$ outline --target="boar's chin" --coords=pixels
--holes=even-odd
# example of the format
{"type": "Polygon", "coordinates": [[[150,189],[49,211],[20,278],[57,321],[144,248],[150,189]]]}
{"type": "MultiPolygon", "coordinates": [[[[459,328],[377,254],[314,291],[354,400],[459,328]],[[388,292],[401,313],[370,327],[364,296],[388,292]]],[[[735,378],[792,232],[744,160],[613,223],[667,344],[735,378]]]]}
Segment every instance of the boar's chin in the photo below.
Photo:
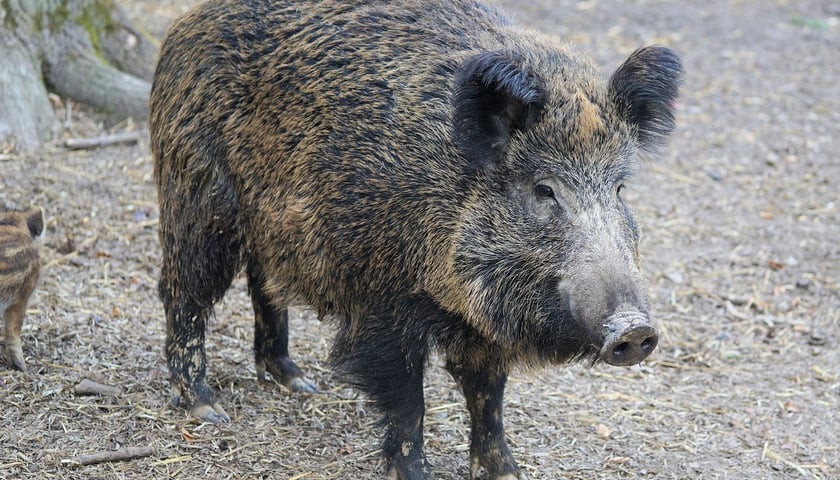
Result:
{"type": "Polygon", "coordinates": [[[601,348],[590,334],[574,320],[570,311],[565,308],[558,309],[554,307],[535,321],[536,326],[533,330],[533,335],[530,341],[531,346],[536,349],[537,355],[543,363],[561,364],[580,361],[591,364],[597,363],[601,357],[601,348]]]}

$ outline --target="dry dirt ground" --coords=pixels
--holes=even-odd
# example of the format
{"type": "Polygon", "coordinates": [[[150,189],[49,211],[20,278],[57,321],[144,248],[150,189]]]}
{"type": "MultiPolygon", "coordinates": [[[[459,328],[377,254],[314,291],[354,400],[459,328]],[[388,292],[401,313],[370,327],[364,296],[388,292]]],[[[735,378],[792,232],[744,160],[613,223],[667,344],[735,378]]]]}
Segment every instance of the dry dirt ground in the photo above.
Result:
{"type": "MultiPolygon", "coordinates": [[[[840,6],[835,0],[793,0],[684,2],[663,0],[503,1],[516,21],[570,39],[608,72],[638,45],[666,43],[682,54],[688,74],[679,106],[679,126],[668,153],[647,165],[629,190],[645,232],[644,250],[655,314],[664,334],[653,358],[634,368],[563,366],[514,375],[508,388],[506,417],[510,446],[530,479],[725,479],[840,479],[840,157],[840,6]]],[[[156,235],[156,205],[145,125],[113,124],[77,105],[62,137],[82,137],[136,128],[145,134],[139,145],[71,152],[53,143],[38,155],[0,155],[0,206],[14,207],[34,203],[44,206],[49,216],[40,286],[30,303],[23,336],[28,374],[0,368],[0,478],[180,478],[377,479],[383,476],[374,413],[361,395],[338,382],[325,366],[331,329],[303,310],[292,321],[294,356],[324,390],[320,395],[291,395],[275,384],[258,384],[252,359],[252,316],[242,280],[235,283],[208,329],[209,377],[234,421],[221,427],[194,422],[182,408],[169,407],[167,374],[162,354],[163,316],[155,291],[159,250],[156,235]],[[127,462],[80,466],[76,456],[125,447],[153,447],[153,455],[127,462]],[[84,378],[121,388],[118,396],[81,396],[73,390],[84,378]]],[[[467,479],[467,417],[460,394],[435,361],[427,382],[427,452],[439,479],[467,479]]],[[[158,35],[185,4],[130,3],[134,16],[158,35]]],[[[61,119],[65,102],[56,102],[61,119]]]]}

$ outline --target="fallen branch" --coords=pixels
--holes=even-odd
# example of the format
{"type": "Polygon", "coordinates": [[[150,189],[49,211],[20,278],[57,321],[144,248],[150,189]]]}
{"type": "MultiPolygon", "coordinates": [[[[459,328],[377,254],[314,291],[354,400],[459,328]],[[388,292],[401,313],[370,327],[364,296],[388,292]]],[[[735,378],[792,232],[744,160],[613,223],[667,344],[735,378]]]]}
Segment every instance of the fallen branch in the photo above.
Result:
{"type": "Polygon", "coordinates": [[[84,455],[80,455],[75,459],[82,465],[88,465],[100,463],[120,461],[126,461],[153,455],[155,450],[151,447],[128,447],[113,451],[107,451],[84,455]]]}
{"type": "Polygon", "coordinates": [[[73,138],[64,140],[64,147],[72,149],[89,149],[123,143],[135,143],[141,139],[141,132],[135,131],[133,132],[126,132],[107,135],[98,137],[86,138],[73,138]]]}
{"type": "Polygon", "coordinates": [[[119,396],[121,392],[120,388],[115,387],[102,384],[86,379],[83,379],[80,383],[75,386],[74,390],[77,395],[92,395],[115,396],[119,396]]]}

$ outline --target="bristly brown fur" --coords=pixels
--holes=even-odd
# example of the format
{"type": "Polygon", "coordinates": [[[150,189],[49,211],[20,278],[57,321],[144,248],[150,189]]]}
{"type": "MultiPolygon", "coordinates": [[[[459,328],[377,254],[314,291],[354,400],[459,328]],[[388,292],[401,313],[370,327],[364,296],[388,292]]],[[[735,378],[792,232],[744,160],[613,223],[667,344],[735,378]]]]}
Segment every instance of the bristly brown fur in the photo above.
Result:
{"type": "Polygon", "coordinates": [[[632,214],[617,192],[634,169],[634,154],[656,142],[673,128],[672,106],[681,70],[675,56],[661,48],[639,50],[607,83],[589,62],[556,39],[512,26],[501,14],[472,0],[273,2],[257,0],[212,0],[196,7],[172,26],[163,45],[151,95],[150,122],[160,207],[160,235],[163,257],[159,288],[168,320],[166,353],[176,393],[203,419],[216,422],[229,419],[205,383],[204,322],[238,271],[245,267],[255,310],[255,353],[260,377],[267,371],[294,390],[314,390],[288,355],[287,305],[305,303],[337,318],[338,332],[332,354],[337,370],[371,396],[384,414],[386,429],[383,452],[394,479],[424,479],[429,469],[422,452],[423,372],[431,347],[443,351],[450,371],[461,382],[473,421],[471,460],[495,478],[519,477],[519,471],[504,442],[501,409],[506,375],[514,364],[535,365],[598,357],[605,343],[607,318],[627,310],[647,322],[648,301],[637,263],[638,230],[632,214]]]}
{"type": "Polygon", "coordinates": [[[21,329],[28,300],[35,288],[40,274],[40,264],[36,240],[42,235],[44,228],[43,210],[37,206],[26,211],[5,210],[0,212],[0,316],[5,317],[5,347],[6,359],[10,366],[21,370],[25,369],[21,337],[21,329]]]}

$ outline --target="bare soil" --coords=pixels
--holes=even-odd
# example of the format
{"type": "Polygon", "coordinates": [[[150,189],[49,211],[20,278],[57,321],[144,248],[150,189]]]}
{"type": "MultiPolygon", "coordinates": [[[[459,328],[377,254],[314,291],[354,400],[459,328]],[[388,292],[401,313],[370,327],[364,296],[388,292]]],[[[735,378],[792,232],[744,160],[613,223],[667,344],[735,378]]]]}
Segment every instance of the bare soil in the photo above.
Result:
{"type": "MultiPolygon", "coordinates": [[[[840,158],[840,6],[835,0],[706,1],[648,0],[532,1],[502,1],[517,22],[565,37],[610,73],[637,46],[653,43],[669,44],[683,56],[688,74],[679,106],[679,127],[665,156],[649,161],[628,192],[644,228],[645,269],[663,339],[652,358],[633,368],[564,366],[514,374],[508,389],[506,419],[511,448],[530,479],[730,479],[840,479],[840,158]]],[[[294,358],[324,390],[320,395],[292,395],[277,384],[258,384],[252,356],[252,312],[241,278],[230,290],[208,330],[209,377],[234,421],[221,427],[191,421],[184,409],[171,407],[163,353],[164,321],[156,290],[158,258],[156,201],[145,125],[117,123],[74,104],[63,127],[63,137],[84,137],[133,129],[142,133],[140,144],[77,152],[63,148],[58,138],[37,156],[0,152],[0,207],[44,206],[48,216],[41,282],[30,303],[22,333],[28,373],[0,369],[0,478],[177,478],[382,479],[375,414],[362,395],[335,380],[325,363],[332,329],[304,309],[291,320],[294,358]],[[153,447],[150,457],[81,466],[77,456],[128,447],[153,447]],[[84,378],[122,389],[118,395],[79,395],[73,390],[84,378]]],[[[427,452],[439,479],[468,479],[468,420],[460,393],[435,360],[427,381],[427,452]]],[[[188,2],[128,2],[130,14],[158,36],[188,2]]],[[[65,118],[67,100],[54,99],[60,118],[65,118]]]]}

